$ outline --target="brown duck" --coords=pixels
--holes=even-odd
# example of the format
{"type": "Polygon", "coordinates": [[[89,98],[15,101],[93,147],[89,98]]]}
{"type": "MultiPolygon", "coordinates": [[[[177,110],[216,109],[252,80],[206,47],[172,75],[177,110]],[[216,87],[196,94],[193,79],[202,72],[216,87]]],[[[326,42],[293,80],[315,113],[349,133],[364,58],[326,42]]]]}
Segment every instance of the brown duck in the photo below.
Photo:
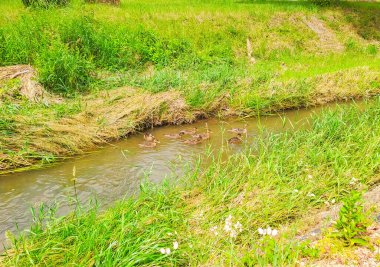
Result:
{"type": "Polygon", "coordinates": [[[181,132],[172,134],[165,134],[164,136],[167,138],[174,139],[178,139],[182,138],[182,137],[185,133],[184,134],[181,130],[181,132]]]}
{"type": "Polygon", "coordinates": [[[198,138],[189,139],[184,141],[185,145],[186,144],[194,145],[202,143],[203,139],[200,137],[196,137],[198,138]]]}
{"type": "Polygon", "coordinates": [[[183,130],[179,132],[181,133],[190,135],[194,135],[197,131],[197,127],[193,127],[193,128],[187,130],[183,130]]]}
{"type": "Polygon", "coordinates": [[[202,140],[206,140],[210,138],[210,135],[211,131],[209,131],[208,125],[206,122],[206,133],[195,134],[191,136],[197,139],[198,138],[200,138],[202,140]]]}
{"type": "Polygon", "coordinates": [[[138,145],[141,147],[144,148],[153,148],[157,146],[157,143],[159,143],[159,141],[155,139],[152,141],[146,141],[143,143],[138,145]]]}
{"type": "Polygon", "coordinates": [[[144,140],[148,142],[153,142],[153,141],[157,139],[150,133],[148,134],[149,133],[144,133],[144,140]]]}
{"type": "Polygon", "coordinates": [[[238,134],[247,134],[247,125],[246,123],[244,128],[233,128],[227,131],[232,132],[238,134]]]}
{"type": "Polygon", "coordinates": [[[229,139],[228,138],[228,143],[231,144],[238,144],[242,142],[242,134],[238,133],[237,136],[233,137],[229,139]]]}

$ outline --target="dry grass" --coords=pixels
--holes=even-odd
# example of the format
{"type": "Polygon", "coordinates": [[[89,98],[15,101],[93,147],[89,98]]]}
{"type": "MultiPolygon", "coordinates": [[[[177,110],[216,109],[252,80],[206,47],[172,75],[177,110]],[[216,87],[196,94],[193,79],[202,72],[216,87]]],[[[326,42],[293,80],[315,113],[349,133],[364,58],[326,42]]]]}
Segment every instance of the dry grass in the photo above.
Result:
{"type": "MultiPolygon", "coordinates": [[[[239,96],[223,95],[215,100],[206,109],[198,110],[188,105],[180,92],[173,90],[154,94],[141,90],[129,87],[123,87],[113,90],[103,91],[80,98],[82,110],[77,114],[58,119],[53,116],[47,116],[43,113],[35,114],[18,114],[11,117],[15,125],[13,135],[1,137],[3,151],[12,151],[17,153],[1,153],[0,158],[0,169],[3,173],[34,165],[39,162],[44,161],[44,155],[50,155],[55,158],[60,158],[82,153],[87,150],[93,149],[97,146],[123,137],[146,128],[168,124],[180,124],[192,122],[199,118],[209,116],[217,113],[221,116],[228,116],[240,114],[256,114],[257,110],[253,109],[233,109],[241,101],[254,98],[252,94],[257,94],[257,98],[263,106],[259,107],[262,112],[272,112],[278,110],[310,105],[317,105],[335,101],[365,97],[378,94],[380,90],[379,86],[373,86],[374,82],[379,81],[379,73],[366,68],[358,68],[329,74],[320,75],[305,80],[306,88],[300,86],[299,81],[291,79],[283,82],[274,82],[258,91],[251,91],[249,82],[241,85],[247,87],[246,91],[242,90],[239,96]],[[25,146],[26,141],[28,146],[26,151],[25,146]]],[[[28,75],[34,72],[30,67],[18,67],[8,68],[5,77],[17,78],[26,69],[28,75]],[[15,71],[13,75],[9,70],[15,71]]],[[[30,84],[27,78],[33,76],[24,76],[23,79],[26,84],[30,84]]],[[[67,98],[63,104],[74,101],[67,98]]],[[[49,99],[59,99],[53,97],[49,94],[49,99]]]]}

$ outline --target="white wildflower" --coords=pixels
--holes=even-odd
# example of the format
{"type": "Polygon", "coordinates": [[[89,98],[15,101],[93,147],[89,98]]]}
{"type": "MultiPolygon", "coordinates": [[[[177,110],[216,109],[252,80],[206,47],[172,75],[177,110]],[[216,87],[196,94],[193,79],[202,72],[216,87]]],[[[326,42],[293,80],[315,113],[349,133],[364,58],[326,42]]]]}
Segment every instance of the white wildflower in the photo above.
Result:
{"type": "Polygon", "coordinates": [[[293,193],[298,193],[300,191],[296,189],[295,190],[294,188],[293,193]]]}
{"type": "Polygon", "coordinates": [[[234,227],[239,233],[242,232],[243,228],[241,223],[239,221],[235,223],[234,227]]]}
{"type": "Polygon", "coordinates": [[[165,254],[169,255],[171,252],[170,248],[166,248],[165,250],[165,254]]]}
{"type": "Polygon", "coordinates": [[[236,238],[237,237],[237,233],[233,228],[230,233],[230,237],[232,238],[236,238]]]}
{"type": "Polygon", "coordinates": [[[272,234],[272,230],[271,227],[268,226],[266,230],[267,235],[271,235],[272,234]]]}
{"type": "Polygon", "coordinates": [[[173,244],[173,248],[174,250],[178,249],[179,245],[177,241],[174,241],[173,244]]]}
{"type": "Polygon", "coordinates": [[[232,228],[231,229],[230,225],[226,224],[224,227],[224,229],[226,232],[230,232],[232,228]]]}
{"type": "Polygon", "coordinates": [[[274,229],[272,230],[272,234],[273,238],[275,236],[277,236],[278,232],[278,230],[274,229]]]}
{"type": "Polygon", "coordinates": [[[334,199],[332,199],[331,202],[333,204],[337,201],[334,199]]]}
{"type": "Polygon", "coordinates": [[[313,177],[310,173],[307,177],[308,179],[312,179],[313,177]]]}
{"type": "Polygon", "coordinates": [[[265,235],[266,234],[266,230],[261,228],[258,228],[258,233],[261,235],[265,235]]]}
{"type": "Polygon", "coordinates": [[[217,228],[219,227],[215,226],[214,226],[210,228],[210,230],[216,237],[218,234],[217,228]]]}
{"type": "Polygon", "coordinates": [[[315,194],[311,193],[309,193],[308,192],[307,197],[315,197],[315,194]]]}
{"type": "Polygon", "coordinates": [[[230,232],[232,229],[232,216],[230,215],[226,218],[225,223],[224,229],[226,232],[230,232]]]}
{"type": "Polygon", "coordinates": [[[166,254],[166,252],[165,248],[160,248],[161,255],[162,254],[166,254]]]}

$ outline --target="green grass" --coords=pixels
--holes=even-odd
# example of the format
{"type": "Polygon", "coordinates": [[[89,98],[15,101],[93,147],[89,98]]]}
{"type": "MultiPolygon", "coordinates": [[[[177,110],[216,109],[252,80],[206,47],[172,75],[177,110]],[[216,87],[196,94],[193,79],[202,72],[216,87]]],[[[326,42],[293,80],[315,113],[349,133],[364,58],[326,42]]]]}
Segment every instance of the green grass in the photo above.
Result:
{"type": "Polygon", "coordinates": [[[172,89],[183,91],[185,96],[189,94],[188,102],[197,107],[201,106],[232,88],[239,90],[239,81],[254,77],[260,81],[260,87],[265,87],[279,75],[283,78],[300,78],[368,65],[379,71],[378,44],[371,42],[380,40],[378,26],[367,21],[378,21],[377,15],[379,8],[377,4],[344,4],[340,7],[320,8],[309,3],[259,2],[208,1],[204,2],[194,1],[187,2],[177,1],[153,3],[136,1],[124,1],[120,7],[112,7],[104,5],[87,5],[74,1],[69,7],[45,10],[26,10],[20,5],[4,3],[0,7],[7,15],[0,22],[0,37],[1,41],[0,65],[25,64],[32,64],[39,70],[40,80],[47,89],[67,95],[88,90],[102,80],[97,73],[106,71],[117,72],[125,78],[118,84],[139,86],[155,93],[172,89]],[[325,48],[320,42],[319,36],[304,24],[304,18],[316,17],[327,24],[344,48],[344,53],[336,54],[334,46],[325,48]],[[252,54],[259,63],[252,66],[247,61],[246,38],[252,39],[252,54]],[[206,84],[214,88],[204,100],[200,93],[196,102],[191,89],[201,90],[206,84]],[[326,19],[327,12],[332,12],[337,16],[332,20],[326,19]],[[284,62],[289,69],[282,75],[281,66],[284,62]],[[348,32],[344,27],[348,25],[355,29],[348,32]],[[19,13],[9,12],[11,8],[16,9],[19,13]],[[146,77],[149,67],[153,73],[146,77]]]}
{"type": "MultiPolygon", "coordinates": [[[[150,93],[179,92],[186,105],[186,113],[214,115],[227,108],[236,114],[251,115],[285,109],[319,104],[334,100],[357,98],[378,93],[380,89],[380,56],[379,3],[342,2],[339,6],[319,7],[308,2],[219,1],[146,1],[124,0],[119,7],[97,4],[87,4],[74,0],[67,7],[44,9],[25,8],[20,1],[3,0],[0,6],[0,46],[0,66],[20,64],[31,64],[37,71],[38,79],[55,98],[62,98],[59,104],[40,104],[30,103],[17,94],[17,86],[0,83],[0,100],[5,109],[0,112],[1,131],[14,134],[1,137],[1,151],[5,156],[6,162],[0,157],[1,171],[40,163],[40,156],[34,159],[32,155],[67,156],[78,152],[75,136],[68,136],[64,145],[56,141],[49,145],[48,154],[41,146],[41,133],[50,133],[52,138],[63,133],[49,131],[47,124],[64,123],[61,119],[70,118],[81,112],[86,112],[87,100],[96,98],[106,89],[111,96],[115,87],[127,86],[150,93]],[[3,93],[13,87],[14,94],[3,93]],[[24,132],[28,137],[29,143],[23,141],[24,132]],[[252,64],[248,54],[256,60],[252,64]],[[251,48],[247,49],[247,38],[251,48]],[[83,108],[77,107],[81,101],[83,108]]],[[[122,131],[121,136],[128,134],[122,131]]]]}
{"type": "Polygon", "coordinates": [[[275,266],[294,265],[300,257],[311,258],[318,257],[318,250],[306,243],[294,239],[299,221],[332,199],[339,201],[357,185],[349,184],[354,176],[365,187],[378,183],[380,163],[380,119],[378,115],[380,110],[380,99],[367,104],[365,108],[353,106],[339,108],[333,111],[326,111],[319,117],[314,117],[311,128],[296,131],[273,134],[264,133],[250,141],[254,144],[241,152],[224,158],[223,149],[217,154],[206,152],[178,182],[166,181],[162,185],[142,184],[140,194],[135,198],[126,198],[100,213],[96,208],[86,211],[79,208],[68,217],[50,220],[45,227],[38,221],[31,229],[30,234],[13,240],[13,246],[5,260],[5,266],[43,265],[116,266],[152,265],[167,266],[177,265],[238,266],[271,265],[275,266]],[[234,225],[239,220],[244,230],[235,237],[230,237],[223,229],[226,219],[231,214],[234,225]],[[279,229],[279,236],[272,238],[258,236],[257,228],[268,226],[279,229]],[[171,248],[172,253],[168,255],[161,254],[159,248],[171,248]],[[179,250],[173,250],[173,241],[179,242],[179,250]],[[218,236],[214,235],[210,229],[217,226],[218,236]]]}

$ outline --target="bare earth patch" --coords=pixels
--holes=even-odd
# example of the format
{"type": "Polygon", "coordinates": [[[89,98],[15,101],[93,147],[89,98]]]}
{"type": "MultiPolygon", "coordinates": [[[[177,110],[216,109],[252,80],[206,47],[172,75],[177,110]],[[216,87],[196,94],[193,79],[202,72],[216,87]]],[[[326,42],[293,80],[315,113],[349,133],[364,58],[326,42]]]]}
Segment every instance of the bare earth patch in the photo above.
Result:
{"type": "MultiPolygon", "coordinates": [[[[300,266],[367,266],[374,267],[380,265],[380,223],[377,217],[377,222],[368,228],[368,236],[372,243],[374,244],[372,248],[364,247],[343,248],[341,252],[339,248],[334,247],[334,244],[328,241],[323,242],[323,232],[330,227],[337,220],[341,205],[336,205],[328,206],[327,210],[315,214],[308,217],[304,222],[304,224],[308,228],[297,238],[303,240],[311,240],[313,244],[317,244],[322,247],[324,252],[318,260],[300,260],[300,266]]],[[[376,207],[378,211],[380,207],[380,186],[376,186],[364,195],[365,203],[366,208],[376,207]]]]}
{"type": "Polygon", "coordinates": [[[331,29],[327,28],[323,22],[315,16],[311,16],[313,17],[306,19],[305,17],[304,22],[319,38],[320,39],[319,48],[322,51],[328,51],[341,52],[344,50],[344,46],[340,43],[335,34],[331,29]]]}

